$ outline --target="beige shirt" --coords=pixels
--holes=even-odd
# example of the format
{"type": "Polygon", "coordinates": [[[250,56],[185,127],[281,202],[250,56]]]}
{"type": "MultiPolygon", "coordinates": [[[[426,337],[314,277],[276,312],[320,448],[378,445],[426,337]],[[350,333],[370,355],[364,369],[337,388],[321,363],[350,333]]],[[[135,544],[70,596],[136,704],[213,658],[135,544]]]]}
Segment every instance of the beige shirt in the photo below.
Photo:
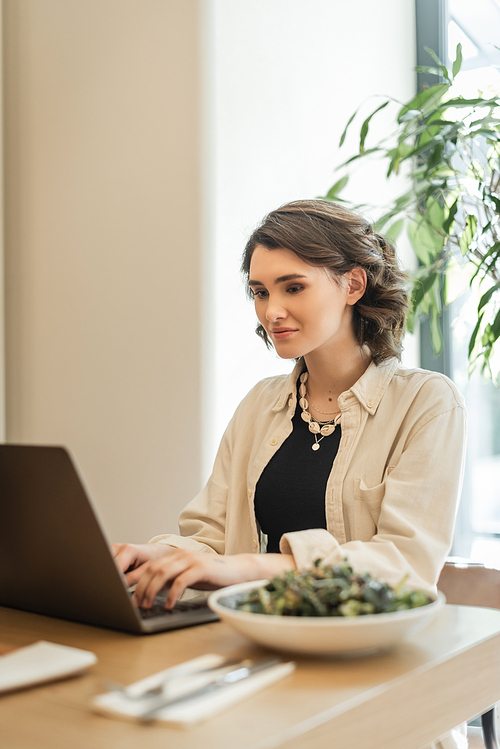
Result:
{"type": "MultiPolygon", "coordinates": [[[[451,381],[439,373],[401,367],[395,358],[376,366],[373,362],[353,387],[340,396],[342,437],[327,484],[325,500],[327,529],[314,529],[288,533],[281,538],[281,552],[293,554],[297,567],[308,567],[319,557],[329,564],[346,559],[359,572],[368,571],[394,585],[408,572],[410,585],[433,590],[450,548],[463,471],[465,439],[465,413],[463,399],[451,381]]],[[[179,519],[180,535],[161,535],[150,540],[193,550],[230,554],[260,551],[260,539],[254,508],[255,487],[264,468],[292,430],[292,419],[296,406],[296,380],[304,366],[301,359],[290,375],[270,378],[259,382],[241,402],[223,437],[210,478],[205,488],[183,511],[179,519]]]]}

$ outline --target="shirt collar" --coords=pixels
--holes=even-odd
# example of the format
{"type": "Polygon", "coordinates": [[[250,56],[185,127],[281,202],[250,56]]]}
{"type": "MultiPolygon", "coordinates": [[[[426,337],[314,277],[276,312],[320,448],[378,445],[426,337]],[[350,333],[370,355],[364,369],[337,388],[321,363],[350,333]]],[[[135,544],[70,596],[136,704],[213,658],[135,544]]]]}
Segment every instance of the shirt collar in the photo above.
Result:
{"type": "Polygon", "coordinates": [[[372,415],[374,415],[398,365],[398,361],[394,356],[377,365],[372,361],[364,373],[348,392],[341,395],[339,406],[343,402],[348,393],[353,393],[366,411],[372,415]]]}
{"type": "MultiPolygon", "coordinates": [[[[352,388],[341,395],[339,401],[340,407],[348,402],[351,393],[355,396],[363,408],[372,415],[376,412],[383,395],[398,365],[398,360],[393,357],[377,365],[372,361],[366,370],[352,388]]],[[[295,402],[297,382],[298,378],[305,368],[305,361],[301,358],[296,364],[293,370],[286,378],[275,404],[272,408],[272,412],[280,412],[287,404],[291,395],[295,402]]]]}

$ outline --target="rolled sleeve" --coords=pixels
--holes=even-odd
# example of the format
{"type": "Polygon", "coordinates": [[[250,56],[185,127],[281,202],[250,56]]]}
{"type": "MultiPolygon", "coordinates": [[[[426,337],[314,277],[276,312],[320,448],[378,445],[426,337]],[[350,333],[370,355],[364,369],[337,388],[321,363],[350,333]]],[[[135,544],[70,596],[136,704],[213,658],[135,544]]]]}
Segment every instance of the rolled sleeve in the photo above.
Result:
{"type": "MultiPolygon", "coordinates": [[[[337,540],[325,529],[308,529],[310,530],[296,531],[283,534],[280,541],[280,552],[284,554],[291,554],[298,569],[310,567],[318,560],[325,560],[330,558],[334,559],[335,554],[341,547],[337,540]]],[[[342,558],[340,554],[339,559],[342,558]]]]}

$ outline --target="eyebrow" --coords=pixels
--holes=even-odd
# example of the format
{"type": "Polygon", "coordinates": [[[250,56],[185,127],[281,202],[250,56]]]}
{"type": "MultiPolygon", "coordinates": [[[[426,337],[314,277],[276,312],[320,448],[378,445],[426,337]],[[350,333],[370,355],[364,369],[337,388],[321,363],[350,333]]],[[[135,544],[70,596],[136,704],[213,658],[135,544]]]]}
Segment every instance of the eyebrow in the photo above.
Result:
{"type": "MultiPolygon", "coordinates": [[[[307,276],[300,274],[288,274],[279,277],[274,280],[275,285],[293,280],[301,279],[307,276]]],[[[249,280],[248,282],[249,286],[256,286],[260,285],[264,286],[265,284],[257,280],[249,280]]]]}

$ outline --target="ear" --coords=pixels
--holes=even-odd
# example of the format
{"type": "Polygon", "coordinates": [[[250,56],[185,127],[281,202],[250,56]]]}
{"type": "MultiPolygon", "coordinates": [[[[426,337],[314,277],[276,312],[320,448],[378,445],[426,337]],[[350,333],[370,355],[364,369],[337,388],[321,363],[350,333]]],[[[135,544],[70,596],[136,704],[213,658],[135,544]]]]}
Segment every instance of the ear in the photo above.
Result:
{"type": "Polygon", "coordinates": [[[363,295],[366,289],[367,279],[366,271],[360,267],[355,267],[346,274],[347,286],[347,305],[354,305],[363,295]]]}

